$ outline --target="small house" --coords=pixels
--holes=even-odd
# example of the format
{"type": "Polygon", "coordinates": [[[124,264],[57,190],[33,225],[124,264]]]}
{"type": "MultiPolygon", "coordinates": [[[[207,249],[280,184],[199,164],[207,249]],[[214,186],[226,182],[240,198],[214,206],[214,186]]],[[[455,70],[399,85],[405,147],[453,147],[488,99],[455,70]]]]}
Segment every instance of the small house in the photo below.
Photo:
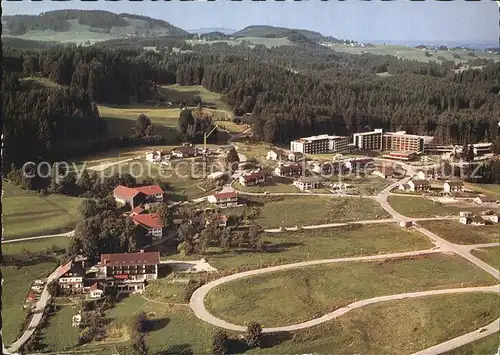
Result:
{"type": "Polygon", "coordinates": [[[443,186],[444,192],[446,193],[463,192],[464,188],[463,182],[461,181],[446,181],[443,186]]]}
{"type": "Polygon", "coordinates": [[[460,211],[459,214],[460,217],[470,217],[472,216],[472,212],[468,211],[460,211]]]}
{"type": "Polygon", "coordinates": [[[257,170],[259,171],[255,171],[245,174],[241,175],[239,178],[239,183],[244,186],[251,186],[266,182],[267,176],[263,171],[257,170]]]}
{"type": "Polygon", "coordinates": [[[471,220],[470,221],[471,216],[462,216],[459,218],[459,222],[466,225],[469,224],[470,224],[471,220]]]}
{"type": "Polygon", "coordinates": [[[295,163],[286,165],[282,164],[279,164],[275,169],[275,174],[279,176],[298,176],[302,175],[303,171],[302,166],[301,164],[300,164],[295,163]]]}
{"type": "Polygon", "coordinates": [[[410,191],[429,191],[430,189],[430,184],[428,180],[413,179],[408,182],[408,185],[410,189],[410,191]]]}
{"type": "Polygon", "coordinates": [[[299,152],[292,152],[288,154],[288,160],[294,162],[298,162],[304,159],[304,154],[299,152]]]}
{"type": "Polygon", "coordinates": [[[418,171],[414,176],[414,179],[423,180],[427,180],[427,174],[423,171],[422,170],[418,171]]]}
{"type": "Polygon", "coordinates": [[[56,271],[56,276],[58,279],[59,284],[62,289],[67,290],[71,292],[83,292],[83,280],[85,276],[85,270],[81,264],[76,262],[72,260],[65,264],[59,267],[56,271]]]}
{"type": "Polygon", "coordinates": [[[499,216],[494,214],[495,215],[483,215],[485,216],[481,217],[487,221],[494,223],[499,223],[500,216],[499,218],[499,216]]]}
{"type": "Polygon", "coordinates": [[[145,201],[145,195],[138,190],[121,185],[118,185],[113,191],[113,195],[116,202],[121,204],[130,206],[131,208],[135,208],[135,207],[144,203],[145,201]]]}
{"type": "Polygon", "coordinates": [[[293,186],[294,186],[304,191],[305,190],[316,189],[320,187],[321,187],[321,182],[322,182],[320,178],[313,176],[309,176],[311,177],[301,177],[296,180],[293,182],[293,186]]]}
{"type": "Polygon", "coordinates": [[[96,299],[102,297],[104,293],[104,286],[100,283],[96,282],[90,286],[89,289],[89,294],[90,298],[92,298],[96,299]]]}
{"type": "Polygon", "coordinates": [[[153,203],[160,202],[164,202],[165,194],[163,190],[158,184],[154,185],[143,186],[132,188],[135,190],[141,193],[145,196],[145,201],[148,202],[153,203]]]}
{"type": "Polygon", "coordinates": [[[215,215],[208,219],[207,218],[206,225],[214,224],[219,227],[225,228],[227,226],[228,218],[226,215],[215,215]]]}
{"type": "Polygon", "coordinates": [[[474,199],[474,202],[478,204],[489,203],[496,203],[497,201],[498,200],[492,197],[486,196],[479,196],[474,199]]]}
{"type": "Polygon", "coordinates": [[[170,160],[172,156],[171,152],[170,151],[166,151],[158,150],[159,151],[154,151],[146,153],[146,160],[150,162],[157,163],[166,162],[170,160]]]}
{"type": "Polygon", "coordinates": [[[266,157],[267,160],[274,160],[274,161],[282,159],[284,155],[283,151],[282,151],[278,149],[273,149],[269,151],[268,150],[266,157]]]}
{"type": "Polygon", "coordinates": [[[385,179],[391,177],[394,173],[394,168],[393,168],[389,166],[378,166],[380,167],[376,167],[373,171],[372,174],[380,177],[385,179]]]}
{"type": "Polygon", "coordinates": [[[163,232],[164,224],[162,219],[158,213],[152,213],[148,214],[136,214],[130,216],[135,224],[140,226],[146,229],[146,235],[151,236],[159,237],[163,236],[163,232]]]}
{"type": "Polygon", "coordinates": [[[172,152],[172,156],[178,158],[184,158],[193,157],[197,156],[198,152],[197,148],[193,146],[182,146],[184,147],[179,147],[174,149],[172,152]]]}
{"type": "Polygon", "coordinates": [[[219,207],[223,208],[232,207],[236,207],[238,204],[238,195],[236,191],[229,191],[225,192],[222,192],[211,195],[207,197],[207,201],[211,203],[215,204],[219,207]]]}
{"type": "Polygon", "coordinates": [[[411,189],[410,188],[409,184],[400,184],[398,187],[399,190],[407,191],[411,189]]]}

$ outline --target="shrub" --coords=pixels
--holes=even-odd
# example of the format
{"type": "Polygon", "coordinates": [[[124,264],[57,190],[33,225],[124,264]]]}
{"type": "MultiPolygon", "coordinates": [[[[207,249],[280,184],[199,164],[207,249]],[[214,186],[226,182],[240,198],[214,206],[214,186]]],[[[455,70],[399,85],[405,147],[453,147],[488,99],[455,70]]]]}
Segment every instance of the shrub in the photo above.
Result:
{"type": "Polygon", "coordinates": [[[248,325],[247,330],[248,328],[245,338],[247,345],[249,348],[258,347],[260,346],[262,338],[262,328],[260,324],[256,322],[250,322],[248,325]]]}
{"type": "Polygon", "coordinates": [[[221,330],[216,330],[213,335],[212,340],[212,354],[217,355],[224,355],[228,353],[228,348],[229,338],[226,332],[221,330]]]}

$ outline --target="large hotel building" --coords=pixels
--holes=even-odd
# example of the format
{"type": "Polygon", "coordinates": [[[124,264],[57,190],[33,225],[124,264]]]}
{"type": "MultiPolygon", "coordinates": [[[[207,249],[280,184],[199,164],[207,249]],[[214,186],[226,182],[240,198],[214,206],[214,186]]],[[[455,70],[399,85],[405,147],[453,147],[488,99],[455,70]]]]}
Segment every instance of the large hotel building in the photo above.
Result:
{"type": "Polygon", "coordinates": [[[354,146],[359,149],[368,150],[393,151],[406,152],[411,152],[420,153],[424,151],[424,147],[425,137],[423,136],[406,134],[406,131],[390,132],[385,132],[381,129],[375,129],[374,131],[361,133],[357,133],[353,134],[354,146]]]}
{"type": "Polygon", "coordinates": [[[321,135],[301,138],[291,142],[290,150],[293,152],[299,152],[305,154],[339,153],[344,153],[349,151],[349,137],[339,136],[332,136],[325,134],[321,135]]]}

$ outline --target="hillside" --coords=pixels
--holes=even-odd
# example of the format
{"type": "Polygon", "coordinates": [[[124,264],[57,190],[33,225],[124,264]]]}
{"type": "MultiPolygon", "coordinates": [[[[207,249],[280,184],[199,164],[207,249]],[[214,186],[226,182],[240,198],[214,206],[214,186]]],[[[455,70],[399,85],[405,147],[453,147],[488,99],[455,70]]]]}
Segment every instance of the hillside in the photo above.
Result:
{"type": "Polygon", "coordinates": [[[300,34],[309,40],[316,42],[325,39],[323,35],[317,32],[307,30],[299,29],[292,29],[280,27],[267,26],[261,25],[257,25],[253,26],[249,26],[241,30],[234,33],[233,36],[240,37],[259,37],[263,38],[274,37],[287,37],[288,34],[296,32],[300,34]]]}
{"type": "Polygon", "coordinates": [[[92,42],[129,37],[166,36],[164,35],[183,36],[190,35],[187,31],[176,27],[165,21],[137,15],[123,13],[117,14],[108,11],[90,10],[57,10],[35,15],[24,15],[2,16],[3,36],[15,37],[30,40],[68,42],[82,43],[87,41],[92,42]]]}

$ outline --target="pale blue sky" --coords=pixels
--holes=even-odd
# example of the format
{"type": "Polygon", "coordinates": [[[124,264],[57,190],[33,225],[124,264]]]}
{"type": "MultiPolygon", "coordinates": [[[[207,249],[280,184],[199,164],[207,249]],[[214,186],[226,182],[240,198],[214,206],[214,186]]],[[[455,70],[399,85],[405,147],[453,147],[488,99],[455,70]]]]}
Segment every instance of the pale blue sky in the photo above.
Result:
{"type": "Polygon", "coordinates": [[[272,1],[254,2],[247,0],[232,2],[227,0],[182,2],[174,0],[169,2],[157,1],[134,2],[124,1],[113,2],[107,1],[84,2],[78,1],[43,1],[37,2],[23,1],[16,2],[2,1],[3,15],[22,14],[33,14],[58,9],[95,9],[138,14],[162,19],[184,29],[209,28],[220,27],[238,30],[250,25],[269,25],[314,30],[326,35],[357,40],[420,41],[481,42],[497,43],[499,34],[499,14],[497,4],[493,1],[466,2],[462,0],[446,2],[437,1],[413,2],[402,0],[388,2],[374,1],[369,2],[349,0],[341,2],[332,0],[321,2],[317,0],[276,2],[272,1]]]}

